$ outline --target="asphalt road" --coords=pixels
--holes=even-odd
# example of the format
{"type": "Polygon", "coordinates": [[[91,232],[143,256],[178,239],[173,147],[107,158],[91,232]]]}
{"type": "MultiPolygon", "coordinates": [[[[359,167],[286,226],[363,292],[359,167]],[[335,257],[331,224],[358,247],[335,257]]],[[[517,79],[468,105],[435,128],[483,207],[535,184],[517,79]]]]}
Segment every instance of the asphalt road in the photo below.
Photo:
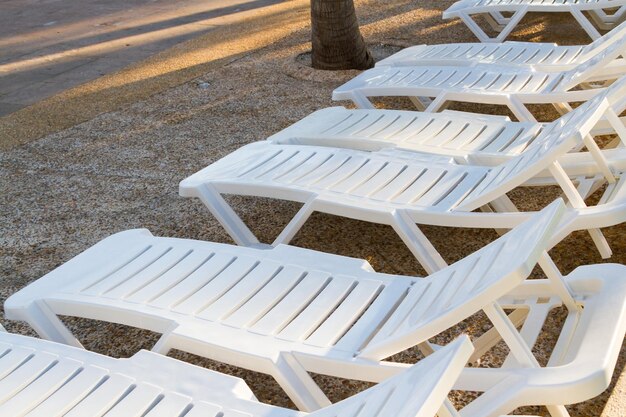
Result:
{"type": "Polygon", "coordinates": [[[5,0],[0,3],[0,116],[6,115],[62,91],[124,67],[183,41],[205,33],[220,25],[228,24],[237,13],[279,2],[280,0],[97,0],[5,0]]]}

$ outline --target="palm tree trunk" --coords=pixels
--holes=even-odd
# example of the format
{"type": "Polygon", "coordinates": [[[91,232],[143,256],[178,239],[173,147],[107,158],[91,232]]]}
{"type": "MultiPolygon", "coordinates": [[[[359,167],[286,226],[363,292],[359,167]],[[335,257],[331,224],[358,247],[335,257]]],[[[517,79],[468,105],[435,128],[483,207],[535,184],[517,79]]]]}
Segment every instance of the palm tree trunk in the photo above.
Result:
{"type": "Polygon", "coordinates": [[[366,46],[360,33],[353,0],[311,0],[312,44],[312,68],[328,70],[363,69],[372,68],[374,61],[366,46]]]}

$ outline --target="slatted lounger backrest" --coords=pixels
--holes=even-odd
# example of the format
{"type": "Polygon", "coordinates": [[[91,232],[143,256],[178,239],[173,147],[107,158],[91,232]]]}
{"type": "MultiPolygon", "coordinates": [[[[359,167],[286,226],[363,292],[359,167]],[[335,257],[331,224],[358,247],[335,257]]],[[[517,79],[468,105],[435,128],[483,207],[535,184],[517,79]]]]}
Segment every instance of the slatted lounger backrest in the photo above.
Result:
{"type": "Polygon", "coordinates": [[[606,48],[614,44],[619,44],[623,45],[626,44],[626,22],[624,22],[619,25],[601,37],[588,44],[583,47],[580,55],[581,57],[588,54],[594,54],[605,48],[606,48]]]}
{"type": "Polygon", "coordinates": [[[609,105],[607,97],[614,92],[620,91],[626,83],[626,77],[617,82],[605,91],[553,123],[534,140],[523,153],[491,169],[482,182],[457,205],[456,209],[463,211],[472,211],[490,202],[535,176],[555,162],[560,156],[568,152],[576,145],[582,143],[583,139],[602,117],[609,105]]]}
{"type": "Polygon", "coordinates": [[[406,296],[372,339],[361,351],[360,356],[377,360],[382,359],[422,342],[473,314],[517,286],[530,274],[540,255],[544,250],[564,210],[564,203],[559,199],[507,234],[478,251],[414,284],[409,290],[406,296]]]}
{"type": "Polygon", "coordinates": [[[441,350],[419,362],[408,370],[348,399],[308,415],[311,417],[428,417],[435,416],[464,366],[473,349],[468,338],[464,336],[451,343],[441,350]]]}
{"type": "MultiPolygon", "coordinates": [[[[608,65],[626,51],[626,33],[620,33],[615,40],[607,46],[600,52],[570,70],[564,72],[562,79],[557,83],[552,86],[555,91],[566,91],[577,86],[579,84],[585,82],[597,72],[608,65]]],[[[626,31],[621,25],[622,32],[626,31]]]]}

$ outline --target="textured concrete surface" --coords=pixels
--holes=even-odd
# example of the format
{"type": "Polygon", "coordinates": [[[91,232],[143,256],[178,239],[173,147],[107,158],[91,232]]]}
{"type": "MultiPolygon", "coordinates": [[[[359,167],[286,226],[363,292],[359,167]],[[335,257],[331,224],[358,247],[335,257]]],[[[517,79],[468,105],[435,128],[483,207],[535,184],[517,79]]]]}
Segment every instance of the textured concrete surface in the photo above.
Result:
{"type": "MultiPolygon", "coordinates": [[[[220,39],[212,38],[217,30],[76,90],[51,98],[36,112],[33,107],[15,113],[36,124],[37,117],[68,117],[60,121],[71,126],[35,141],[29,139],[0,151],[0,304],[10,294],[113,232],[144,226],[157,235],[231,242],[226,233],[200,202],[177,197],[178,181],[244,144],[264,138],[317,109],[332,105],[330,91],[355,73],[325,73],[297,65],[295,57],[308,49],[308,2],[301,0],[272,6],[235,26],[220,39]],[[75,116],[82,107],[89,116],[75,116]],[[60,113],[58,108],[66,105],[67,113],[60,113]],[[159,78],[163,72],[176,76],[159,78]],[[156,81],[143,82],[153,74],[156,81]]],[[[391,228],[316,213],[291,243],[303,247],[367,259],[378,271],[411,275],[424,273],[391,228]]],[[[357,1],[363,32],[369,42],[390,44],[433,43],[474,40],[468,30],[457,22],[443,22],[439,13],[452,1],[376,1],[357,1]]],[[[121,326],[68,318],[67,323],[89,349],[115,356],[127,356],[140,348],[149,348],[158,335],[121,326]]],[[[626,227],[622,225],[604,230],[615,253],[610,260],[601,260],[586,233],[575,233],[550,252],[565,274],[580,265],[601,262],[626,263],[626,227]]],[[[298,207],[270,200],[232,197],[231,202],[264,243],[272,240],[298,207]]],[[[449,262],[455,261],[495,238],[494,231],[424,227],[424,231],[449,262]]],[[[584,35],[568,17],[544,19],[530,16],[515,34],[515,39],[585,41],[584,35]]],[[[173,356],[245,378],[262,401],[285,406],[292,405],[271,378],[174,351],[173,356]]],[[[352,395],[368,384],[314,376],[333,401],[352,395]]],[[[535,350],[543,363],[558,333],[564,312],[554,312],[535,350]]],[[[567,407],[573,417],[600,416],[614,386],[597,398],[567,407]]],[[[514,190],[512,198],[533,209],[555,198],[555,190],[514,190]]],[[[485,317],[478,315],[448,331],[441,339],[447,339],[462,331],[476,335],[485,330],[485,317]]],[[[484,366],[500,362],[507,349],[499,345],[484,362],[484,366]]],[[[0,321],[11,331],[33,334],[26,325],[6,321],[0,313],[0,321]]],[[[420,355],[413,349],[396,356],[399,361],[415,361],[420,355]]],[[[623,347],[613,381],[617,381],[626,358],[623,347]]],[[[542,408],[523,408],[520,413],[546,415],[542,408]]],[[[462,405],[470,397],[456,393],[453,400],[462,405]]],[[[7,133],[7,118],[0,120],[0,130],[7,133]]],[[[484,106],[479,109],[493,113],[500,109],[484,106]]],[[[620,395],[615,401],[623,404],[624,398],[620,395]]]]}
{"type": "Polygon", "coordinates": [[[276,3],[281,0],[179,0],[174,2],[165,0],[112,0],[104,2],[96,0],[9,0],[0,3],[0,116],[8,114],[52,95],[124,67],[183,41],[196,37],[232,20],[234,15],[276,3]]]}
{"type": "Polygon", "coordinates": [[[626,416],[626,372],[623,372],[615,385],[612,392],[602,413],[601,417],[621,417],[626,416]]]}

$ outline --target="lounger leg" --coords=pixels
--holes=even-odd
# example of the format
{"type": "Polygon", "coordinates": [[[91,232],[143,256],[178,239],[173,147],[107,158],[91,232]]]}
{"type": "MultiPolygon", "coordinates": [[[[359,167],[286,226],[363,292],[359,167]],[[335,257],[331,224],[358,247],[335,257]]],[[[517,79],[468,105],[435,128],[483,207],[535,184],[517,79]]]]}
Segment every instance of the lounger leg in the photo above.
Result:
{"type": "Polygon", "coordinates": [[[595,40],[601,37],[601,35],[598,31],[588,19],[584,15],[580,10],[576,9],[571,9],[571,13],[573,16],[579,23],[584,30],[585,30],[592,40],[595,40]]]}
{"type": "Polygon", "coordinates": [[[437,413],[437,417],[459,417],[459,413],[447,397],[437,413]]]}
{"type": "Polygon", "coordinates": [[[482,309],[496,328],[509,348],[511,353],[522,366],[533,367],[541,367],[532,353],[531,350],[513,324],[508,318],[503,309],[495,302],[493,302],[482,309]]]}
{"type": "Polygon", "coordinates": [[[594,139],[590,135],[586,135],[583,141],[588,150],[592,156],[592,157],[598,166],[599,169],[608,183],[612,184],[616,182],[616,179],[611,170],[601,150],[598,146],[594,139]]]}
{"type": "Polygon", "coordinates": [[[613,129],[620,140],[622,145],[626,145],[626,127],[623,120],[618,116],[612,108],[608,108],[605,113],[605,117],[613,129]]]}
{"type": "Polygon", "coordinates": [[[43,338],[56,342],[65,344],[76,347],[83,348],[82,344],[74,336],[51,309],[43,302],[32,303],[28,309],[25,319],[34,330],[43,338]]]}
{"type": "Polygon", "coordinates": [[[292,354],[284,352],[280,354],[273,376],[297,407],[301,410],[310,412],[331,405],[331,403],[323,392],[307,372],[292,354]]]}
{"type": "Polygon", "coordinates": [[[315,197],[313,197],[306,202],[279,235],[272,244],[272,246],[276,246],[280,244],[288,244],[293,238],[301,228],[308,219],[313,212],[314,208],[315,197]]]}
{"type": "Polygon", "coordinates": [[[606,23],[611,20],[604,10],[600,9],[596,10],[592,10],[588,11],[592,21],[596,24],[595,25],[604,30],[607,30],[607,27],[612,25],[606,23]]]}
{"type": "Polygon", "coordinates": [[[588,11],[592,21],[594,22],[596,26],[602,30],[611,30],[623,22],[623,14],[624,6],[621,6],[614,14],[608,15],[603,9],[591,10],[588,11]]]}
{"type": "Polygon", "coordinates": [[[503,16],[501,12],[495,11],[489,13],[492,18],[499,24],[497,25],[503,26],[507,24],[510,20],[512,18],[503,16]]]}
{"type": "MultiPolygon", "coordinates": [[[[534,346],[548,315],[553,307],[549,304],[533,304],[519,333],[528,346],[534,346]]],[[[518,363],[513,355],[509,355],[502,364],[502,368],[508,368],[518,366],[518,363]]]]}
{"type": "MultiPolygon", "coordinates": [[[[572,207],[577,208],[583,208],[587,206],[567,174],[558,161],[552,164],[549,169],[550,172],[562,189],[572,207]]],[[[588,232],[602,257],[607,258],[611,256],[612,252],[607,242],[600,229],[588,229],[588,232]]]]}
{"type": "Polygon", "coordinates": [[[396,211],[392,217],[391,225],[404,242],[427,272],[429,274],[433,273],[447,266],[445,261],[423,233],[421,231],[407,213],[403,211],[396,211]]]}
{"type": "Polygon", "coordinates": [[[484,15],[485,19],[489,25],[494,31],[498,32],[502,31],[506,24],[506,22],[501,14],[500,14],[496,12],[492,12],[484,15]]]}
{"type": "Polygon", "coordinates": [[[498,35],[495,40],[498,42],[503,42],[506,38],[513,30],[525,15],[526,13],[526,9],[520,9],[513,14],[506,25],[498,35]]]}
{"type": "Polygon", "coordinates": [[[437,112],[443,108],[446,104],[448,100],[447,99],[445,94],[440,94],[442,95],[437,96],[428,106],[424,111],[433,113],[437,112]]]}
{"type": "Polygon", "coordinates": [[[420,111],[425,111],[427,107],[427,105],[418,97],[409,97],[409,99],[416,108],[420,111]]]}
{"type": "Polygon", "coordinates": [[[258,240],[250,230],[223,198],[218,191],[208,184],[206,184],[199,189],[199,198],[207,207],[210,211],[229,234],[236,244],[243,246],[251,246],[259,244],[258,240]]]}
{"type": "Polygon", "coordinates": [[[480,41],[484,43],[495,42],[496,40],[489,37],[482,29],[473,19],[469,14],[463,13],[459,13],[460,18],[466,25],[470,30],[480,41]]]}
{"type": "Polygon", "coordinates": [[[172,349],[172,345],[170,340],[171,332],[167,331],[169,332],[164,332],[157,342],[154,345],[151,350],[153,352],[158,353],[162,355],[167,355],[170,350],[172,349]]]}
{"type": "Polygon", "coordinates": [[[371,101],[365,96],[361,94],[356,93],[352,93],[354,94],[351,94],[351,99],[355,104],[358,108],[365,109],[373,109],[375,108],[371,101]]]}
{"type": "Polygon", "coordinates": [[[552,417],[570,417],[570,415],[566,408],[562,405],[547,405],[546,407],[548,411],[552,417]]]}
{"type": "MultiPolygon", "coordinates": [[[[474,346],[475,348],[473,353],[468,362],[476,362],[486,353],[502,340],[502,338],[495,327],[490,329],[478,338],[473,341],[474,346]]],[[[508,315],[508,319],[516,327],[520,326],[525,320],[529,312],[527,309],[520,308],[515,310],[508,315]]]]}
{"type": "Polygon", "coordinates": [[[530,121],[531,122],[537,122],[537,121],[531,112],[527,109],[525,105],[519,101],[516,97],[509,97],[509,108],[520,122],[530,121]]]}
{"type": "Polygon", "coordinates": [[[557,111],[560,115],[564,115],[574,110],[573,109],[569,104],[570,103],[561,102],[563,103],[553,103],[553,106],[557,111]]]}

